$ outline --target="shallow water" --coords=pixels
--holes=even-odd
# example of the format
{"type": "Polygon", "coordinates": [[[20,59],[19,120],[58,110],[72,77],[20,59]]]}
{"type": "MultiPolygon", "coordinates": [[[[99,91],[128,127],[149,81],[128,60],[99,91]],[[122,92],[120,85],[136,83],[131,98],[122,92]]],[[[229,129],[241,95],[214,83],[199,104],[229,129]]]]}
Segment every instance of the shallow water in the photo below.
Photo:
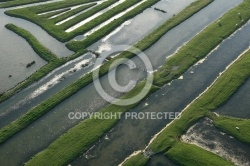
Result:
{"type": "Polygon", "coordinates": [[[189,143],[194,144],[204,149],[212,152],[222,157],[223,158],[232,162],[236,165],[241,166],[249,166],[250,164],[250,146],[247,145],[240,142],[231,136],[227,134],[222,132],[214,126],[211,119],[206,118],[204,119],[203,119],[198,122],[187,131],[181,138],[183,141],[189,143]]]}

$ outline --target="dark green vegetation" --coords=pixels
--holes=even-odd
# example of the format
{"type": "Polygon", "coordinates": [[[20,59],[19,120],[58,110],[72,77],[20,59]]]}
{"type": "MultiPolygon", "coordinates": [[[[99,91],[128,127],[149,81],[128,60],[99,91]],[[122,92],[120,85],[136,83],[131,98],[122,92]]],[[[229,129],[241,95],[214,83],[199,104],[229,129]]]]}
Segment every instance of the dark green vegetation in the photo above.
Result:
{"type": "MultiPolygon", "coordinates": [[[[51,165],[65,165],[77,157],[81,154],[86,150],[103,135],[108,131],[117,123],[119,119],[112,118],[110,119],[98,119],[98,117],[95,117],[85,120],[74,127],[55,141],[46,149],[40,153],[39,153],[28,162],[27,161],[26,165],[30,166],[34,165],[41,166],[49,162],[51,165]]],[[[110,105],[99,112],[103,113],[107,112],[119,115],[117,114],[123,113],[132,108],[138,104],[132,104],[134,105],[124,106],[110,105]]],[[[133,91],[129,92],[122,97],[123,99],[127,99],[137,95],[141,91],[145,84],[145,82],[142,82],[136,86],[133,91]]],[[[151,94],[160,88],[154,86],[149,90],[151,94]]]]}
{"type": "Polygon", "coordinates": [[[42,15],[42,17],[49,18],[56,15],[70,10],[72,8],[64,8],[66,9],[62,9],[55,11],[50,12],[42,15]]]}
{"type": "Polygon", "coordinates": [[[213,116],[213,118],[215,126],[227,133],[233,136],[237,139],[241,141],[250,145],[250,135],[249,131],[250,127],[250,120],[248,119],[242,119],[230,117],[220,116],[219,117],[213,116]],[[239,129],[239,130],[235,128],[238,127],[239,129]]]}
{"type": "Polygon", "coordinates": [[[6,2],[1,4],[0,3],[0,8],[5,8],[17,6],[29,4],[41,2],[51,1],[49,0],[0,0],[0,2],[6,2]]]}
{"type": "Polygon", "coordinates": [[[85,5],[72,10],[61,15],[52,19],[54,23],[56,23],[68,18],[74,15],[87,9],[96,5],[98,3],[94,3],[86,5],[85,5]]]}
{"type": "Polygon", "coordinates": [[[180,165],[191,166],[232,166],[235,165],[210,152],[202,149],[201,148],[191,144],[181,143],[183,142],[179,142],[175,144],[166,154],[178,164],[180,165]]]}
{"type": "MultiPolygon", "coordinates": [[[[81,89],[89,84],[93,81],[92,74],[93,73],[88,73],[90,74],[87,74],[79,80],[70,85],[63,90],[42,103],[36,107],[35,107],[17,120],[13,122],[9,125],[0,130],[0,143],[4,142],[36,120],[56,106],[62,102],[66,99],[74,94],[81,89]]],[[[159,31],[161,30],[152,32],[149,36],[145,38],[135,46],[147,46],[143,48],[147,48],[153,45],[146,42],[152,41],[148,39],[154,38],[153,42],[156,42],[157,38],[159,40],[164,34],[172,28],[174,27],[173,24],[178,25],[180,22],[179,17],[181,17],[183,21],[188,18],[192,15],[190,14],[186,17],[182,17],[178,15],[186,15],[188,10],[191,14],[191,7],[193,9],[193,13],[196,13],[198,8],[201,9],[205,6],[212,2],[211,0],[205,0],[207,1],[201,0],[203,1],[197,1],[201,3],[194,3],[187,7],[188,8],[174,17],[179,20],[176,23],[174,18],[168,21],[167,22],[172,25],[171,27],[161,26],[161,28],[167,28],[163,30],[165,31],[159,31]]],[[[123,52],[118,56],[107,63],[101,67],[100,72],[100,76],[102,76],[108,73],[110,65],[116,60],[120,58],[131,58],[137,55],[127,52],[123,52]]]]}

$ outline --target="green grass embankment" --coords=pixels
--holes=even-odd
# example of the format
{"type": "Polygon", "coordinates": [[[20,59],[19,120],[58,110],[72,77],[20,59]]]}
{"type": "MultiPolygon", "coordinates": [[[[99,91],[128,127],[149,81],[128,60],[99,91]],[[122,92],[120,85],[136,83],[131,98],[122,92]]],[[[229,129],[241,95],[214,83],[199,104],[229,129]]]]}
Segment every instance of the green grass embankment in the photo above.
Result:
{"type": "Polygon", "coordinates": [[[87,9],[89,9],[89,8],[94,6],[98,3],[90,3],[92,4],[85,5],[72,10],[61,15],[51,19],[54,21],[52,22],[56,23],[66,19],[74,15],[84,11],[87,9]]]}
{"type": "Polygon", "coordinates": [[[57,11],[53,11],[45,14],[42,14],[42,17],[49,18],[56,15],[60,14],[64,12],[66,12],[72,9],[70,8],[63,8],[65,9],[61,9],[57,11]]]}
{"type": "Polygon", "coordinates": [[[222,116],[218,116],[220,117],[213,116],[213,119],[212,117],[215,126],[221,130],[233,136],[240,141],[244,142],[245,143],[250,145],[250,135],[249,131],[250,127],[250,120],[248,119],[242,119],[230,117],[222,116]],[[235,128],[238,127],[239,129],[235,128]]]}
{"type": "MultiPolygon", "coordinates": [[[[85,25],[78,28],[73,32],[71,34],[73,35],[74,33],[74,36],[86,33],[87,32],[97,26],[111,18],[116,15],[122,12],[138,3],[143,0],[129,0],[131,1],[126,1],[114,7],[101,15],[86,23],[85,25]]],[[[65,30],[79,23],[78,19],[76,18],[77,19],[72,19],[73,22],[69,21],[61,25],[62,29],[65,30]]]]}
{"type": "Polygon", "coordinates": [[[213,153],[205,150],[201,148],[191,144],[181,143],[183,142],[179,142],[175,144],[166,154],[168,156],[176,163],[180,165],[187,166],[233,166],[234,164],[230,163],[232,162],[227,161],[213,153]]]}
{"type": "MultiPolygon", "coordinates": [[[[26,114],[19,118],[15,121],[5,127],[1,130],[0,131],[0,143],[4,142],[17,133],[26,127],[30,124],[59,104],[66,99],[74,94],[81,89],[89,84],[93,81],[92,74],[93,73],[89,73],[77,81],[70,85],[60,92],[53,96],[48,99],[36,107],[35,107],[26,114]]],[[[197,1],[201,3],[194,3],[188,7],[186,8],[188,9],[192,8],[193,10],[194,11],[189,10],[185,10],[177,15],[175,18],[179,20],[176,23],[175,19],[172,19],[168,21],[167,22],[173,26],[168,27],[162,26],[160,27],[163,28],[167,28],[163,30],[165,31],[153,31],[149,36],[149,38],[153,38],[154,43],[158,38],[158,40],[169,30],[174,27],[172,22],[174,22],[176,26],[177,25],[181,22],[178,18],[181,16],[178,15],[187,15],[186,11],[189,11],[191,13],[196,13],[197,11],[197,6],[198,6],[200,10],[202,8],[211,2],[213,1],[209,0],[206,0],[207,3],[204,3],[204,0],[200,1],[197,1]],[[204,5],[199,5],[202,4],[204,5]]],[[[112,64],[112,62],[120,58],[131,58],[135,56],[134,54],[126,52],[123,52],[123,53],[107,63],[101,67],[100,72],[100,76],[102,76],[108,73],[110,65],[112,64]]],[[[139,43],[144,46],[143,41],[148,42],[149,42],[148,37],[146,37],[140,42],[139,43]]],[[[182,21],[190,17],[191,14],[186,17],[182,17],[182,21]]],[[[150,45],[149,43],[145,43],[145,44],[148,48],[150,45]]]]}

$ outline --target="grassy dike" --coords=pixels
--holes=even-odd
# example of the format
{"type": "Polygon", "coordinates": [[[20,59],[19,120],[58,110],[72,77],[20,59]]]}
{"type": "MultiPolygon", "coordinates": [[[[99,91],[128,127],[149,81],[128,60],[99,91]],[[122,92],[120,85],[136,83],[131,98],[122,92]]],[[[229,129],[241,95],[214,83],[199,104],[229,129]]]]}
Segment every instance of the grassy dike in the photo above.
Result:
{"type": "Polygon", "coordinates": [[[42,17],[49,18],[56,15],[60,14],[64,12],[66,12],[70,10],[71,10],[70,6],[69,8],[60,9],[56,11],[52,11],[48,13],[44,14],[42,14],[42,17]]]}
{"type": "Polygon", "coordinates": [[[18,6],[30,4],[35,3],[50,1],[51,0],[1,0],[0,2],[6,2],[1,4],[0,3],[0,8],[5,8],[18,6]]]}
{"type": "MultiPolygon", "coordinates": [[[[1,129],[0,132],[0,144],[6,141],[11,137],[45,114],[53,108],[62,102],[69,97],[76,93],[81,89],[90,84],[93,80],[92,73],[88,73],[82,78],[67,87],[63,90],[32,109],[24,115],[19,118],[15,121],[1,129]]],[[[181,19],[183,21],[188,18],[195,13],[200,9],[212,2],[211,0],[206,0],[204,4],[205,0],[201,0],[192,4],[188,7],[182,12],[180,12],[175,18],[179,20],[175,22],[175,19],[171,19],[166,22],[172,26],[161,26],[162,30],[158,29],[152,32],[149,36],[144,38],[139,44],[143,46],[149,47],[155,43],[158,40],[168,31],[174,27],[174,25],[178,25],[181,19]],[[152,43],[143,43],[150,41],[155,41],[152,43]],[[187,11],[189,11],[189,15],[187,15],[187,11]],[[155,40],[148,40],[153,39],[155,40]],[[185,15],[185,17],[182,16],[185,15]]],[[[126,52],[123,53],[107,63],[101,67],[100,72],[100,77],[108,73],[110,65],[112,64],[112,62],[120,58],[131,58],[137,55],[126,52]]]]}
{"type": "MultiPolygon", "coordinates": [[[[201,162],[199,158],[206,158],[210,160],[206,165],[208,165],[215,161],[219,160],[219,158],[210,156],[208,152],[197,147],[184,147],[188,145],[180,143],[179,139],[181,135],[200,119],[206,116],[212,117],[210,111],[214,110],[223,104],[249,79],[250,75],[250,70],[248,70],[250,66],[250,50],[245,53],[218,78],[208,90],[195,100],[183,111],[180,119],[176,119],[160,132],[150,143],[147,147],[146,151],[152,151],[155,153],[166,153],[171,159],[177,162],[179,161],[181,165],[188,165],[192,166],[192,164],[201,162]],[[198,150],[200,157],[194,155],[190,155],[190,152],[194,152],[198,150]],[[185,148],[190,148],[189,153],[185,152],[185,148]]],[[[214,117],[214,122],[216,126],[233,135],[240,140],[250,143],[249,142],[250,139],[248,134],[243,133],[244,131],[248,131],[249,123],[249,121],[236,119],[228,119],[224,117],[214,117]],[[242,134],[235,131],[235,126],[242,127],[242,134]],[[247,124],[248,126],[242,126],[247,124]]],[[[128,166],[132,164],[137,165],[134,158],[140,158],[142,159],[146,157],[142,155],[137,155],[132,157],[125,161],[124,165],[128,166]]],[[[203,163],[199,163],[202,165],[203,163]]]]}
{"type": "Polygon", "coordinates": [[[249,131],[250,125],[250,120],[248,119],[242,119],[230,117],[225,116],[221,116],[217,117],[218,116],[212,116],[213,122],[216,127],[225,132],[233,136],[240,141],[244,142],[245,143],[250,145],[250,135],[249,131]],[[236,129],[236,127],[239,127],[239,130],[236,129]]]}

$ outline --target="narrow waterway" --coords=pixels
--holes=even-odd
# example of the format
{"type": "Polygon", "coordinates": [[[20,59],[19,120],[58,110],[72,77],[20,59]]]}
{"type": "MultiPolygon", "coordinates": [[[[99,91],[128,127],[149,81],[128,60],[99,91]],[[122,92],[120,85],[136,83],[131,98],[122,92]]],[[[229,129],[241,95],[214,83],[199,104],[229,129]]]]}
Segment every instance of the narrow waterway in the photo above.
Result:
{"type": "MultiPolygon", "coordinates": [[[[4,145],[0,146],[0,161],[9,165],[15,165],[20,164],[28,160],[32,156],[46,147],[60,135],[79,122],[79,120],[70,120],[68,117],[68,113],[72,111],[90,111],[88,112],[96,111],[108,104],[99,96],[94,87],[93,84],[91,84],[58,106],[54,109],[8,141],[4,145]],[[11,161],[7,161],[7,156],[12,155],[13,157],[11,161]]],[[[171,109],[180,110],[196,96],[204,90],[209,85],[209,80],[203,80],[200,78],[212,80],[217,76],[219,72],[224,70],[225,66],[235,59],[238,54],[248,46],[248,42],[240,41],[242,47],[238,46],[237,50],[231,50],[230,55],[215,56],[216,59],[208,61],[211,62],[204,66],[206,60],[202,66],[206,68],[194,70],[198,67],[193,68],[195,74],[187,73],[184,76],[184,80],[176,80],[173,85],[169,86],[170,89],[163,91],[167,86],[147,100],[149,106],[145,107],[145,103],[143,103],[134,110],[140,109],[151,110],[154,104],[154,110],[167,109],[165,110],[171,109]],[[166,98],[162,98],[168,94],[170,95],[169,100],[168,107],[166,107],[166,98]],[[184,98],[180,105],[180,98],[185,96],[185,100],[184,98]],[[201,88],[197,88],[196,84],[200,84],[201,88]],[[211,72],[205,69],[207,68],[211,68],[211,72]],[[193,78],[193,82],[186,81],[193,78]],[[157,101],[159,97],[162,101],[157,101]],[[172,93],[174,97],[170,97],[172,93]],[[195,87],[194,90],[190,87],[195,87]],[[186,89],[181,89],[186,87],[186,89]],[[172,91],[168,93],[167,91],[172,91]]],[[[120,133],[118,134],[127,134],[126,130],[133,135],[128,139],[128,143],[133,139],[131,142],[132,147],[118,141],[110,141],[111,149],[110,155],[107,158],[108,153],[102,149],[100,149],[100,153],[104,153],[102,159],[97,160],[98,156],[93,160],[88,161],[89,164],[94,163],[104,164],[100,162],[106,159],[104,163],[110,166],[109,162],[119,163],[123,159],[129,154],[135,150],[145,146],[151,136],[162,128],[168,122],[166,121],[155,128],[152,123],[156,121],[147,122],[146,128],[145,130],[144,122],[139,125],[139,122],[135,122],[127,124],[128,120],[123,120],[117,125],[122,125],[123,129],[119,129],[120,133]],[[136,135],[139,131],[143,134],[139,137],[136,135]],[[119,155],[115,161],[111,160],[116,157],[113,157],[119,155]],[[117,154],[112,153],[116,150],[117,154]],[[127,125],[123,125],[125,121],[127,125]],[[116,143],[117,148],[114,147],[116,143]]],[[[223,0],[217,0],[206,8],[171,31],[171,33],[179,34],[173,39],[180,41],[175,43],[175,48],[179,47],[184,43],[191,39],[193,35],[197,33],[228,10],[242,1],[231,1],[219,8],[218,5],[222,3],[223,0]],[[186,35],[180,35],[180,30],[186,32],[186,35]],[[207,17],[207,15],[213,15],[213,17],[207,17]],[[195,24],[197,26],[190,26],[195,24]],[[201,20],[197,20],[199,17],[201,20]]],[[[170,43],[168,41],[164,41],[166,34],[159,42],[148,50],[147,54],[152,61],[155,68],[158,68],[164,61],[166,57],[170,55],[175,51],[174,48],[166,51],[166,43],[170,43]],[[148,54],[149,50],[161,44],[162,55],[155,54],[148,54]],[[160,59],[164,60],[159,63],[160,59]],[[158,58],[154,59],[156,55],[158,58]]],[[[140,80],[144,77],[145,73],[142,71],[131,71],[125,66],[121,66],[121,68],[117,70],[118,81],[133,79],[140,80]]],[[[101,80],[106,90],[117,97],[120,94],[111,89],[106,75],[101,80]]],[[[82,157],[72,164],[82,164],[82,157]]],[[[133,58],[133,61],[140,65],[140,60],[133,58]]],[[[247,38],[246,34],[243,38],[247,38]]],[[[126,140],[127,136],[123,138],[126,140]]],[[[122,137],[116,137],[119,139],[122,137]]],[[[117,126],[114,130],[116,131],[117,126]]]]}
{"type": "Polygon", "coordinates": [[[207,118],[206,118],[204,119],[203,119],[198,122],[187,131],[181,138],[184,142],[194,144],[202,148],[218,155],[225,159],[230,161],[236,165],[237,166],[249,166],[250,164],[250,146],[247,145],[241,142],[240,142],[231,136],[223,132],[222,132],[214,126],[212,120],[207,118]]]}

